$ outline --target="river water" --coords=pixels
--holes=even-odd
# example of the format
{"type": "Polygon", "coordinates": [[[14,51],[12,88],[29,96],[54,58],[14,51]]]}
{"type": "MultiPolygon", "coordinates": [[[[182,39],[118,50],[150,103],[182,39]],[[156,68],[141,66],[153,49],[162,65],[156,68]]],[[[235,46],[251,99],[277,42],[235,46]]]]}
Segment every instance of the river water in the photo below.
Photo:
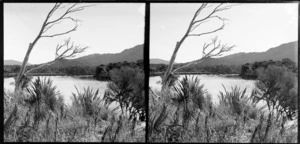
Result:
{"type": "MultiPolygon", "coordinates": [[[[53,79],[53,85],[55,85],[59,91],[60,93],[64,98],[64,100],[65,104],[70,105],[72,101],[71,102],[72,93],[78,94],[77,93],[75,87],[76,86],[80,92],[83,92],[83,89],[88,87],[92,88],[94,92],[98,89],[99,89],[99,91],[98,96],[102,97],[104,93],[107,88],[107,81],[100,81],[92,79],[82,79],[78,77],[66,76],[39,76],[42,78],[49,77],[52,81],[53,79]]],[[[12,77],[8,78],[4,78],[4,86],[5,90],[9,92],[13,92],[14,88],[14,78],[12,77]]],[[[38,77],[34,76],[32,80],[36,79],[38,77]]]]}
{"type": "MultiPolygon", "coordinates": [[[[223,86],[222,86],[223,84],[227,91],[231,90],[231,87],[238,86],[242,91],[245,87],[247,89],[245,94],[250,96],[250,95],[252,91],[255,87],[255,80],[246,80],[239,77],[228,77],[228,75],[208,75],[202,74],[200,75],[188,75],[188,77],[193,77],[191,76],[198,77],[200,80],[200,84],[204,84],[204,90],[205,88],[210,95],[211,93],[212,99],[212,100],[214,103],[218,103],[218,94],[219,96],[221,90],[221,92],[225,92],[223,86]]],[[[150,77],[149,81],[149,85],[152,89],[157,90],[159,91],[161,88],[161,78],[158,76],[154,76],[156,77],[150,77]]],[[[180,75],[179,79],[181,80],[184,76],[185,75],[180,75]]]]}

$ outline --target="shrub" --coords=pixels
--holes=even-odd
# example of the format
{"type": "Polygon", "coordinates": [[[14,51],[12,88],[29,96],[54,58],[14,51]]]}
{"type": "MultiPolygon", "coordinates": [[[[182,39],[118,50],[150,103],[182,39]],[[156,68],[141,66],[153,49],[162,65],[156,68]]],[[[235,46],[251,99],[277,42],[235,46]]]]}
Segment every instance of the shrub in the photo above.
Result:
{"type": "Polygon", "coordinates": [[[245,95],[246,91],[246,88],[243,90],[236,86],[235,87],[231,87],[231,91],[226,91],[226,89],[223,84],[223,87],[226,93],[220,92],[219,99],[220,99],[220,103],[219,105],[226,107],[227,112],[230,112],[227,114],[233,114],[242,115],[246,107],[246,103],[247,99],[245,95]]]}
{"type": "Polygon", "coordinates": [[[29,88],[27,88],[28,94],[29,92],[29,97],[23,101],[29,105],[29,111],[33,112],[34,118],[34,126],[38,126],[39,125],[39,121],[45,119],[49,114],[49,118],[54,115],[52,113],[59,115],[58,114],[58,108],[63,104],[59,98],[59,91],[56,90],[56,86],[53,86],[52,80],[49,78],[44,78],[42,81],[40,77],[39,77],[33,82],[32,82],[29,88]]]}
{"type": "Polygon", "coordinates": [[[72,93],[73,97],[73,106],[79,109],[77,109],[78,114],[83,116],[87,118],[91,117],[92,118],[96,118],[98,115],[101,109],[100,104],[101,100],[99,96],[98,95],[99,90],[96,90],[96,92],[92,92],[94,91],[89,87],[86,89],[85,87],[84,90],[82,93],[78,91],[77,87],[75,86],[77,93],[78,94],[72,93]]]}
{"type": "Polygon", "coordinates": [[[178,83],[179,84],[174,86],[174,89],[176,93],[174,98],[171,98],[178,107],[178,109],[182,109],[182,117],[183,121],[182,122],[185,127],[186,125],[191,118],[195,116],[196,109],[203,110],[204,108],[205,102],[204,93],[205,95],[206,91],[202,89],[204,89],[204,85],[200,85],[200,79],[192,77],[191,79],[187,79],[189,78],[186,76],[178,83]]]}
{"type": "Polygon", "coordinates": [[[259,69],[258,72],[258,81],[256,84],[257,87],[256,92],[254,95],[260,99],[258,100],[264,100],[267,104],[268,108],[271,112],[275,110],[277,113],[286,115],[289,119],[294,119],[296,115],[298,110],[297,103],[297,87],[296,89],[297,83],[295,74],[291,72],[284,67],[274,66],[270,66],[266,69],[259,69]]]}
{"type": "Polygon", "coordinates": [[[104,98],[106,104],[110,104],[113,102],[117,102],[120,106],[123,114],[129,112],[129,116],[130,118],[134,118],[138,116],[138,114],[145,115],[145,110],[144,77],[144,72],[137,68],[126,67],[122,67],[119,69],[114,69],[110,71],[111,82],[108,83],[108,90],[105,91],[104,98]]]}
{"type": "MultiPolygon", "coordinates": [[[[193,77],[189,79],[187,76],[173,86],[173,89],[167,89],[161,92],[156,92],[159,97],[160,98],[156,99],[152,96],[157,95],[151,90],[149,101],[149,105],[148,136],[148,141],[153,142],[183,142],[192,141],[200,135],[202,134],[200,123],[205,119],[205,115],[201,114],[209,113],[206,115],[213,115],[213,110],[210,95],[205,96],[206,91],[204,90],[204,86],[200,84],[200,79],[193,77]],[[195,131],[199,131],[196,134],[195,131]]],[[[207,122],[210,120],[206,120],[207,122]]]]}

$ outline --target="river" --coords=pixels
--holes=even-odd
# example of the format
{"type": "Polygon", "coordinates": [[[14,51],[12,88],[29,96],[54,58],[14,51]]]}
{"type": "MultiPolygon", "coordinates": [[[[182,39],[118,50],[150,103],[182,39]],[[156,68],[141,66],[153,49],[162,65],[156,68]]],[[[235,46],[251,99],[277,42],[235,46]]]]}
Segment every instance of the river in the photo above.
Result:
{"type": "MultiPolygon", "coordinates": [[[[250,95],[252,91],[255,87],[255,80],[246,80],[239,77],[233,76],[235,77],[230,77],[227,75],[212,75],[202,74],[200,75],[188,75],[188,77],[192,77],[192,76],[200,78],[200,84],[204,84],[204,90],[205,88],[210,95],[211,93],[212,99],[212,100],[214,103],[218,103],[218,94],[219,96],[221,90],[221,92],[225,92],[223,87],[222,84],[223,84],[227,91],[232,89],[231,88],[231,87],[238,86],[243,90],[244,88],[248,89],[246,91],[246,95],[250,95]]],[[[154,76],[156,77],[150,77],[149,81],[149,85],[152,89],[156,90],[160,90],[161,88],[161,78],[158,76],[154,76]]],[[[185,75],[180,75],[179,79],[182,79],[184,76],[185,75]]]]}
{"type": "MultiPolygon", "coordinates": [[[[233,76],[235,77],[228,77],[228,75],[210,75],[202,74],[200,75],[188,75],[188,77],[194,76],[200,78],[200,84],[204,84],[204,90],[205,88],[210,95],[211,93],[213,103],[217,104],[219,101],[218,94],[219,96],[220,92],[225,92],[223,87],[222,84],[223,84],[227,91],[231,91],[231,87],[238,86],[242,89],[247,88],[246,93],[247,96],[250,96],[252,91],[255,87],[255,80],[246,80],[239,77],[233,76]]],[[[161,88],[161,79],[158,75],[154,77],[150,77],[149,82],[149,86],[154,90],[159,91],[161,88]]],[[[297,119],[291,121],[288,121],[285,125],[288,127],[298,123],[297,119]]],[[[256,106],[260,107],[266,104],[265,102],[259,102],[256,106]]],[[[184,76],[185,75],[180,75],[179,79],[181,80],[184,76]]]]}
{"type": "MultiPolygon", "coordinates": [[[[77,94],[75,87],[76,86],[80,92],[83,92],[83,89],[89,87],[91,87],[95,93],[96,89],[99,89],[99,91],[98,95],[102,97],[103,96],[105,91],[107,88],[107,81],[100,81],[93,79],[83,79],[78,77],[66,76],[41,76],[41,78],[49,77],[49,78],[53,80],[53,85],[55,85],[59,91],[60,93],[64,98],[64,100],[65,104],[70,105],[72,101],[71,102],[72,93],[76,93],[77,94]]],[[[14,88],[14,78],[12,77],[8,78],[4,78],[4,86],[5,90],[9,92],[13,92],[14,88]]],[[[37,76],[33,76],[33,80],[37,78],[37,76]]]]}

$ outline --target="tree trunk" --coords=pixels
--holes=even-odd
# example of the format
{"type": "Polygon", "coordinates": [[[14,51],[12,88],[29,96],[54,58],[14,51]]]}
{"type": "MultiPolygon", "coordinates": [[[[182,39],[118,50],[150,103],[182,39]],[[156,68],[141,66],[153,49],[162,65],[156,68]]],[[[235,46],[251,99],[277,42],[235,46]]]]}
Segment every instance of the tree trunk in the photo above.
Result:
{"type": "MultiPolygon", "coordinates": [[[[26,71],[26,68],[30,54],[33,48],[36,43],[40,38],[43,30],[44,30],[45,25],[43,24],[42,28],[41,28],[40,32],[33,42],[34,43],[30,43],[26,54],[24,59],[22,65],[21,69],[15,80],[15,92],[23,90],[22,89],[22,82],[25,75],[24,75],[26,71]]],[[[46,21],[48,19],[47,17],[46,21]]]]}
{"type": "MultiPolygon", "coordinates": [[[[54,20],[49,22],[50,21],[48,21],[55,11],[56,11],[61,8],[65,7],[66,6],[61,6],[61,2],[59,5],[57,2],[49,12],[46,17],[37,36],[32,43],[30,43],[23,61],[21,69],[19,73],[15,79],[15,93],[17,92],[21,92],[22,90],[22,86],[24,81],[24,76],[26,76],[26,68],[30,54],[33,48],[39,39],[43,37],[54,37],[64,35],[69,33],[75,31],[78,25],[77,24],[77,20],[73,18],[68,16],[68,14],[80,11],[84,9],[85,7],[89,7],[88,6],[74,7],[78,4],[74,4],[67,9],[61,16],[54,20]],[[42,35],[44,34],[53,26],[67,19],[71,20],[76,23],[76,26],[74,27],[70,30],[65,32],[53,34],[51,35],[42,35]]],[[[74,54],[83,52],[85,48],[79,49],[81,48],[75,48],[72,54],[65,57],[69,57],[73,55],[74,54]]],[[[62,55],[63,55],[68,51],[71,49],[67,49],[62,55]]],[[[56,49],[58,50],[62,47],[60,47],[56,49]]],[[[41,68],[43,66],[42,64],[41,68]]]]}
{"type": "Polygon", "coordinates": [[[23,90],[22,89],[22,83],[26,69],[27,63],[31,52],[34,46],[41,37],[42,34],[46,26],[48,20],[50,16],[48,15],[50,14],[52,10],[48,14],[37,36],[32,43],[30,43],[23,61],[21,69],[15,80],[15,92],[23,90]]]}
{"type": "Polygon", "coordinates": [[[181,41],[176,43],[176,45],[175,49],[173,53],[167,69],[163,77],[162,82],[162,90],[166,88],[168,84],[168,80],[172,72],[172,71],[176,57],[178,51],[183,41],[186,39],[187,35],[185,35],[181,40],[181,41]]]}
{"type": "Polygon", "coordinates": [[[170,61],[167,69],[162,79],[162,90],[166,89],[168,86],[170,75],[174,72],[173,68],[174,62],[176,58],[177,53],[181,45],[188,36],[200,36],[209,34],[214,33],[224,28],[224,19],[218,16],[214,16],[212,15],[218,12],[228,9],[230,8],[228,7],[226,7],[220,8],[222,4],[219,5],[211,12],[205,17],[203,19],[197,20],[196,19],[196,18],[204,8],[209,7],[207,4],[202,4],[197,10],[194,14],[194,15],[191,21],[190,22],[186,32],[180,41],[176,43],[175,49],[174,50],[170,61]],[[207,22],[206,20],[211,18],[218,18],[218,19],[223,21],[223,25],[219,28],[212,31],[202,33],[198,34],[190,34],[191,32],[201,24],[207,22]]]}
{"type": "Polygon", "coordinates": [[[24,59],[22,65],[21,69],[18,75],[17,76],[17,77],[15,81],[15,92],[18,91],[22,90],[21,89],[22,78],[24,75],[26,68],[29,57],[31,52],[33,48],[33,46],[30,42],[29,47],[26,54],[24,59]]]}
{"type": "Polygon", "coordinates": [[[167,89],[168,81],[168,80],[170,76],[172,73],[173,66],[176,58],[177,53],[181,45],[188,36],[188,35],[190,32],[193,25],[193,23],[196,17],[197,17],[197,12],[200,10],[198,9],[194,15],[190,23],[186,32],[180,41],[176,43],[176,45],[170,61],[167,69],[162,79],[162,89],[163,91],[166,87],[167,89]]]}

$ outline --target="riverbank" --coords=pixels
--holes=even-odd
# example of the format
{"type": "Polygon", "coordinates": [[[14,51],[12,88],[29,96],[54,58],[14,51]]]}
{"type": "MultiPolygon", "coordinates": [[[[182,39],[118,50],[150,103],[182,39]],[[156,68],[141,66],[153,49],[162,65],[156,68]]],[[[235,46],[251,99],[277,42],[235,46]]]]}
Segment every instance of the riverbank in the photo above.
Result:
{"type": "MultiPolygon", "coordinates": [[[[92,74],[90,75],[69,75],[61,73],[30,73],[26,75],[29,76],[69,76],[76,77],[84,79],[93,79],[94,74],[93,76],[92,74]]],[[[4,73],[4,78],[8,78],[17,76],[18,73],[4,73]]]]}
{"type": "MultiPolygon", "coordinates": [[[[235,77],[239,75],[239,74],[234,73],[230,74],[221,74],[215,73],[201,72],[175,72],[176,75],[228,75],[230,78],[230,76],[234,76],[235,77]]],[[[149,76],[159,76],[163,75],[163,72],[150,72],[149,76]]]]}
{"type": "MultiPolygon", "coordinates": [[[[26,75],[31,76],[68,76],[66,74],[60,73],[29,73],[26,75]]],[[[14,77],[17,76],[18,73],[4,73],[4,78],[14,77]]]]}
{"type": "MultiPolygon", "coordinates": [[[[178,72],[174,74],[179,75],[215,75],[223,77],[232,78],[241,78],[239,74],[218,74],[210,73],[194,72],[178,72]]],[[[162,72],[158,72],[156,73],[150,73],[149,76],[152,77],[164,75],[163,74],[162,72]]]]}

